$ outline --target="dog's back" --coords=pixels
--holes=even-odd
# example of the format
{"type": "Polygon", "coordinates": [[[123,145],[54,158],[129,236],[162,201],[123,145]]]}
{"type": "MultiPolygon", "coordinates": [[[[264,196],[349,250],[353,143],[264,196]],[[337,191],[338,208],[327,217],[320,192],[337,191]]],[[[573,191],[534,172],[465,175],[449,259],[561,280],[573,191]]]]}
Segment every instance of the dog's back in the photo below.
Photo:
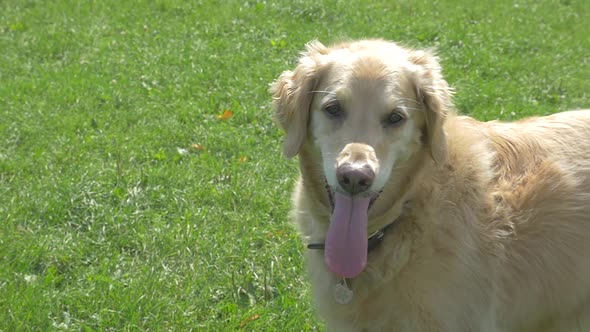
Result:
{"type": "MultiPolygon", "coordinates": [[[[572,111],[510,123],[493,122],[482,124],[495,152],[494,166],[495,174],[492,185],[496,212],[492,221],[492,229],[505,231],[505,258],[499,267],[502,293],[500,299],[507,304],[500,307],[500,317],[522,317],[538,315],[540,310],[563,313],[564,317],[554,316],[533,329],[537,331],[552,328],[562,331],[566,328],[563,323],[572,324],[569,308],[582,307],[590,300],[590,267],[587,256],[590,247],[590,111],[572,111]]],[[[582,309],[577,319],[581,320],[590,315],[590,311],[582,309]]],[[[519,329],[523,327],[510,327],[510,330],[519,329]]]]}

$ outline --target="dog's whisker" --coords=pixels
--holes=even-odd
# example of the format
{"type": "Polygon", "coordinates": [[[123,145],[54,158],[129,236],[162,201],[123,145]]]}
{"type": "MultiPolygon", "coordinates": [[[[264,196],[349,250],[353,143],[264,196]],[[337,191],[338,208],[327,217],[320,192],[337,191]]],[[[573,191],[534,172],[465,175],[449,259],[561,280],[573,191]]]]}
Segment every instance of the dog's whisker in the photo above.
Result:
{"type": "Polygon", "coordinates": [[[395,171],[396,170],[407,168],[410,166],[406,165],[403,165],[405,166],[400,166],[392,168],[391,171],[395,171]]]}
{"type": "Polygon", "coordinates": [[[397,100],[407,101],[415,103],[419,105],[422,105],[422,103],[418,101],[408,98],[401,97],[396,99],[399,99],[397,100]]]}
{"type": "Polygon", "coordinates": [[[419,111],[423,111],[423,109],[421,108],[416,108],[405,106],[403,106],[403,109],[410,110],[419,111]]]}
{"type": "Polygon", "coordinates": [[[331,94],[335,93],[333,91],[321,90],[311,90],[313,91],[309,91],[309,93],[322,93],[331,94]]]}

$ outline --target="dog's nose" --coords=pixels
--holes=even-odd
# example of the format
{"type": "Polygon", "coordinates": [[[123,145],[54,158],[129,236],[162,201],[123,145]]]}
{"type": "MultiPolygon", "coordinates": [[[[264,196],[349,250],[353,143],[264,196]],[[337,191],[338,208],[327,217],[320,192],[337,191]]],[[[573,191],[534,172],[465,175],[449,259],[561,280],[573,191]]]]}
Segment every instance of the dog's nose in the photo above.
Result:
{"type": "Polygon", "coordinates": [[[367,190],[372,184],[375,178],[375,174],[371,167],[367,164],[361,165],[357,164],[345,163],[338,166],[336,172],[338,182],[344,190],[352,195],[360,193],[367,190]]]}

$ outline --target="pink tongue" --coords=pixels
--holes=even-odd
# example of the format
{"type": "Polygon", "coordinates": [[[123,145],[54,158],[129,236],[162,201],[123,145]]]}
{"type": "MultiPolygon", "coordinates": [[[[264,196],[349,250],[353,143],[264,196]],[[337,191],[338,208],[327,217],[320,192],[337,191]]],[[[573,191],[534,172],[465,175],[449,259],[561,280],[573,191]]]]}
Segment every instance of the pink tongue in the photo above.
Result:
{"type": "Polygon", "coordinates": [[[329,269],[338,276],[348,278],[353,278],[363,271],[367,262],[367,222],[368,218],[367,214],[370,198],[351,198],[335,192],[334,203],[335,205],[327,235],[325,242],[325,261],[329,269]]]}

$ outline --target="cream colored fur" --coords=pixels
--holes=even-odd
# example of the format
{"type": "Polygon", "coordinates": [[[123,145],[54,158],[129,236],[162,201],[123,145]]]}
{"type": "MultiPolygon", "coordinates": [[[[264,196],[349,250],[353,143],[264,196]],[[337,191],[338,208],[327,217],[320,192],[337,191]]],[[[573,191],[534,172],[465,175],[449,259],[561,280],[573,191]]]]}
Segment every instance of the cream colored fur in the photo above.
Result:
{"type": "Polygon", "coordinates": [[[352,153],[370,163],[377,176],[371,192],[383,191],[369,211],[369,233],[396,219],[396,226],[388,232],[380,246],[370,253],[366,270],[348,283],[354,293],[353,302],[343,305],[335,302],[331,292],[338,279],[325,266],[322,250],[308,250],[306,259],[318,311],[331,331],[485,331],[590,331],[590,111],[567,112],[510,123],[481,122],[454,114],[451,98],[452,92],[442,77],[437,58],[428,52],[407,49],[385,41],[372,40],[341,44],[328,48],[317,42],[310,43],[295,71],[285,71],[271,87],[278,122],[286,132],[284,151],[287,156],[299,155],[301,175],[294,193],[293,216],[306,243],[323,242],[330,219],[330,205],[325,185],[338,188],[334,174],[336,165],[352,153]],[[346,113],[343,120],[334,123],[321,109],[333,98],[341,102],[346,113]],[[401,112],[407,118],[399,127],[384,127],[381,120],[393,110],[401,112]]]}

